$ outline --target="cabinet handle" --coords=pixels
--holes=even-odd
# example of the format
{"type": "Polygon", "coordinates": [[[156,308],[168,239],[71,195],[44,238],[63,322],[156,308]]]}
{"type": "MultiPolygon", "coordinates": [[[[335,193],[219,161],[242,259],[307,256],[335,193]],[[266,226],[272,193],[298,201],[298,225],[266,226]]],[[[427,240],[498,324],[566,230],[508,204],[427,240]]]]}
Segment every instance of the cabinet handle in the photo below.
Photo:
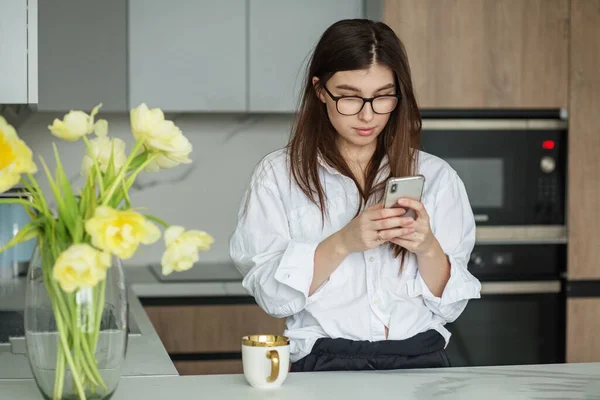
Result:
{"type": "Polygon", "coordinates": [[[481,284],[481,295],[510,295],[514,294],[559,293],[561,290],[561,285],[560,281],[556,280],[554,281],[542,281],[514,282],[516,281],[508,282],[486,282],[481,284]]]}

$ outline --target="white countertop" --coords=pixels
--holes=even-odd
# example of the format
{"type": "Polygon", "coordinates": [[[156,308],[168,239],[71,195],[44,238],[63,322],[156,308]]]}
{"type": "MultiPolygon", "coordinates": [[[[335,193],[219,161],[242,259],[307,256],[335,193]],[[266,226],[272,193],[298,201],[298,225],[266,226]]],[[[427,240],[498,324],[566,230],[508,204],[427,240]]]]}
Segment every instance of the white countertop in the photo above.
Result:
{"type": "MultiPolygon", "coordinates": [[[[112,400],[127,400],[137,398],[146,400],[173,399],[196,399],[200,398],[229,400],[248,399],[296,400],[343,399],[445,400],[482,400],[560,399],[564,400],[587,399],[600,399],[600,363],[574,364],[496,367],[448,368],[441,369],[365,372],[341,372],[291,373],[282,388],[267,390],[255,389],[249,386],[242,375],[225,375],[170,377],[151,378],[147,377],[127,377],[122,379],[112,400]]],[[[34,381],[0,381],[0,398],[16,400],[37,398],[38,394],[34,381]]]]}
{"type": "Polygon", "coordinates": [[[236,280],[232,265],[220,264],[213,264],[209,265],[198,265],[189,271],[169,275],[168,280],[159,280],[155,272],[148,267],[125,267],[126,277],[126,283],[131,286],[139,298],[156,297],[211,297],[234,296],[249,296],[241,285],[242,275],[236,280]]]}

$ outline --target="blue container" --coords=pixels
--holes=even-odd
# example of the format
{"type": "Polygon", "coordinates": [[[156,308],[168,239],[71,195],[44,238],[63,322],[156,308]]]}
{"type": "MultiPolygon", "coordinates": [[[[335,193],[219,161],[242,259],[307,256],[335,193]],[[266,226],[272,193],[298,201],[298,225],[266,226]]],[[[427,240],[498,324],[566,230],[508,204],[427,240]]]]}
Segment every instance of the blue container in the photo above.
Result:
{"type": "MultiPolygon", "coordinates": [[[[1,253],[0,254],[0,278],[8,278],[26,274],[37,242],[36,238],[21,243],[1,253]]],[[[0,204],[0,248],[9,242],[19,231],[23,227],[32,220],[22,204],[0,204]]],[[[23,189],[14,188],[4,193],[0,194],[0,198],[20,198],[27,199],[27,192],[23,189]]]]}

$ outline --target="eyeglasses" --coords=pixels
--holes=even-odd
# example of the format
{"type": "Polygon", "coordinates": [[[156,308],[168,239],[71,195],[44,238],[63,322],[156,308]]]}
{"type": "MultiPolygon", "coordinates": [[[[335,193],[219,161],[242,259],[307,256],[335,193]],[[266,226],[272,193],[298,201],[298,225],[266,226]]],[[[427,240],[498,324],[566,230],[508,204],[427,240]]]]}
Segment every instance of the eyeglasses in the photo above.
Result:
{"type": "Polygon", "coordinates": [[[365,98],[358,96],[335,96],[328,90],[326,86],[323,86],[328,95],[336,102],[336,108],[339,113],[346,116],[355,115],[359,113],[367,102],[370,103],[374,113],[379,114],[387,114],[392,112],[396,107],[401,96],[397,94],[376,96],[369,98],[365,98]]]}

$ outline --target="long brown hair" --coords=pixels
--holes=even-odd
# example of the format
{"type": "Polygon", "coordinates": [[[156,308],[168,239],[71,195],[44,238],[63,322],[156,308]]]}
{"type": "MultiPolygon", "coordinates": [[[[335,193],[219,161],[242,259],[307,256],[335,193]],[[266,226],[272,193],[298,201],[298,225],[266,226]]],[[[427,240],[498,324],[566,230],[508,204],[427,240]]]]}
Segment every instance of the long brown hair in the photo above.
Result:
{"type": "MultiPolygon", "coordinates": [[[[326,198],[319,176],[318,157],[344,175],[349,177],[356,183],[360,196],[360,205],[356,215],[373,195],[379,202],[383,195],[385,180],[375,184],[384,156],[388,156],[389,177],[398,177],[414,175],[417,168],[415,154],[420,147],[421,117],[413,91],[409,63],[404,46],[391,28],[384,23],[363,19],[337,21],[324,32],[314,50],[306,74],[298,113],[294,123],[288,149],[291,176],[308,198],[320,207],[324,219],[326,212],[326,198]],[[398,105],[390,116],[389,120],[377,139],[376,149],[366,170],[364,188],[359,182],[340,152],[336,144],[337,133],[329,120],[325,106],[318,97],[318,91],[338,71],[367,69],[375,63],[388,66],[394,73],[396,82],[396,91],[400,96],[398,105]],[[320,78],[317,86],[312,83],[312,77],[320,78]]],[[[394,257],[405,256],[406,249],[393,244],[394,257]]]]}

